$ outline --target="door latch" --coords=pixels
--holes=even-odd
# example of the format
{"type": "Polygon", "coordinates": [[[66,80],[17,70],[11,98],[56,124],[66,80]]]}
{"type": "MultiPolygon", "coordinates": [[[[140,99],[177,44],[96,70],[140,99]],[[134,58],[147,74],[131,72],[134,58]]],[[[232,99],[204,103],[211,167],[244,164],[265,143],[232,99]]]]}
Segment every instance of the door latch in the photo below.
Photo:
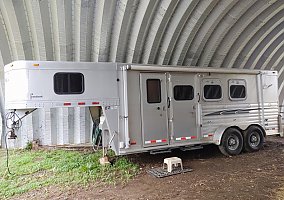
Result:
{"type": "Polygon", "coordinates": [[[167,99],[167,107],[170,108],[170,105],[171,101],[169,97],[167,99]]]}

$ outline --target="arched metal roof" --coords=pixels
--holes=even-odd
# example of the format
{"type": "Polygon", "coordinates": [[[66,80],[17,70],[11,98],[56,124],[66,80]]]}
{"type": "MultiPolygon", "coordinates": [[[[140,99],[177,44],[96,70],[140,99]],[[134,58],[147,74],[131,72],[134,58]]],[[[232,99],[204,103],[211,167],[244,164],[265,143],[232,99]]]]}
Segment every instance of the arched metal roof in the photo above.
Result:
{"type": "Polygon", "coordinates": [[[279,94],[280,104],[283,104],[284,94],[284,74],[283,70],[284,60],[284,0],[0,0],[0,7],[0,62],[1,66],[15,60],[24,59],[47,60],[88,61],[96,62],[105,61],[135,63],[145,63],[171,65],[190,65],[229,68],[265,69],[273,69],[279,71],[279,94]]]}

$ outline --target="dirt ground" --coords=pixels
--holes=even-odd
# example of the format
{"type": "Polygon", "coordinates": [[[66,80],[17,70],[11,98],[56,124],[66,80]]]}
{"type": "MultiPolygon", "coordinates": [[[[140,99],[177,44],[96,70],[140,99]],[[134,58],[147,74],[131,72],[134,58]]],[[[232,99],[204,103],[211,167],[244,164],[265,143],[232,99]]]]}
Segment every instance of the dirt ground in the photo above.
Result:
{"type": "Polygon", "coordinates": [[[276,194],[279,189],[284,187],[284,138],[274,137],[268,137],[264,148],[258,152],[252,153],[246,153],[233,157],[225,157],[221,154],[216,146],[207,146],[200,150],[184,152],[177,150],[171,153],[156,155],[150,155],[147,153],[127,156],[134,162],[139,164],[141,173],[134,179],[125,184],[106,186],[97,184],[84,187],[74,187],[58,188],[54,186],[30,192],[11,199],[107,199],[150,199],[198,199],[202,200],[229,199],[239,199],[243,200],[250,199],[277,199],[276,194]],[[152,167],[160,167],[165,157],[177,156],[182,158],[184,166],[192,168],[194,171],[165,178],[156,178],[145,172],[152,167]]]}

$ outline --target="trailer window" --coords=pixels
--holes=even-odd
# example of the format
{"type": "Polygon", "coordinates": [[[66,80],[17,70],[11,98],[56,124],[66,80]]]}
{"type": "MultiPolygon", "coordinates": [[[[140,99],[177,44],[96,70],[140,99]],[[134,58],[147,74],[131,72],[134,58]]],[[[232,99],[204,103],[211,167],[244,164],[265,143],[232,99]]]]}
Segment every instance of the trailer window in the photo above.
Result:
{"type": "Polygon", "coordinates": [[[220,85],[205,85],[203,89],[204,89],[204,98],[210,100],[214,100],[221,99],[222,97],[222,90],[220,85]]]}
{"type": "Polygon", "coordinates": [[[62,72],[60,73],[56,73],[54,76],[54,91],[55,93],[60,95],[71,94],[82,94],[84,91],[84,78],[83,74],[79,73],[70,73],[62,72]]]}
{"type": "Polygon", "coordinates": [[[243,79],[231,79],[228,81],[229,85],[229,96],[230,100],[234,101],[235,100],[237,101],[241,100],[245,100],[246,98],[246,81],[243,79]]]}
{"type": "Polygon", "coordinates": [[[161,88],[160,79],[147,79],[146,83],[147,87],[147,102],[150,103],[160,103],[161,101],[161,88]]]}
{"type": "Polygon", "coordinates": [[[244,85],[231,85],[230,88],[230,98],[235,99],[242,99],[246,98],[246,90],[244,85]]]}
{"type": "Polygon", "coordinates": [[[187,100],[192,100],[194,97],[194,90],[192,86],[188,85],[176,85],[178,86],[174,86],[174,99],[178,101],[187,100]]]}

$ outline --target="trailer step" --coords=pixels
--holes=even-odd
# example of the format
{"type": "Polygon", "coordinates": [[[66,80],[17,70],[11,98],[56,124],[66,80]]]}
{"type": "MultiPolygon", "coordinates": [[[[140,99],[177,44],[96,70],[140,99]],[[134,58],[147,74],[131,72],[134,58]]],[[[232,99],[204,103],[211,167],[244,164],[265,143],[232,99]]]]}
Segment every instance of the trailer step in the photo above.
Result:
{"type": "Polygon", "coordinates": [[[165,150],[154,150],[150,151],[150,154],[153,155],[167,153],[171,153],[172,152],[171,149],[167,149],[165,150]]]}
{"type": "Polygon", "coordinates": [[[181,152],[182,151],[186,151],[193,150],[203,149],[203,146],[201,145],[198,145],[194,146],[190,146],[180,147],[181,152]]]}
{"type": "Polygon", "coordinates": [[[189,168],[184,168],[183,170],[181,169],[175,169],[171,171],[173,172],[168,172],[167,170],[160,167],[161,168],[154,168],[147,171],[147,173],[153,176],[158,178],[162,178],[178,174],[189,172],[193,171],[193,169],[189,168]]]}

